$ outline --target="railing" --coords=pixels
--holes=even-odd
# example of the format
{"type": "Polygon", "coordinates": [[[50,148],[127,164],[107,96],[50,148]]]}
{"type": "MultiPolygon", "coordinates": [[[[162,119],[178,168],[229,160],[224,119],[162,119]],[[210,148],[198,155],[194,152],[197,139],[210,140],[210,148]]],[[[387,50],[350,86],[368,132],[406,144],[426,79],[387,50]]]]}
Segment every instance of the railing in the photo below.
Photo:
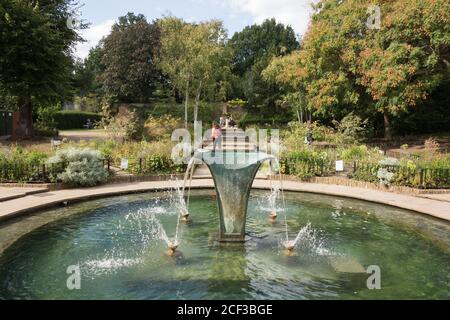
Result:
{"type": "Polygon", "coordinates": [[[353,170],[349,177],[354,179],[377,183],[379,179],[377,175],[379,169],[384,168],[395,174],[392,183],[394,185],[403,186],[426,189],[433,189],[450,188],[450,169],[446,168],[417,168],[413,169],[409,167],[401,166],[382,166],[375,164],[369,164],[354,162],[353,166],[353,170]]]}
{"type": "MultiPolygon", "coordinates": [[[[48,183],[54,181],[56,178],[57,174],[63,172],[67,168],[68,162],[60,162],[58,163],[27,164],[21,163],[4,163],[0,164],[0,183],[48,183]]],[[[103,166],[109,171],[111,166],[111,161],[108,159],[102,159],[101,161],[103,166]]]]}
{"type": "Polygon", "coordinates": [[[295,157],[285,157],[281,159],[280,164],[281,164],[283,173],[287,175],[294,175],[305,178],[309,177],[320,176],[330,176],[335,174],[335,167],[334,162],[330,162],[323,160],[313,160],[299,159],[295,157]]]}
{"type": "Polygon", "coordinates": [[[450,188],[450,168],[433,168],[419,167],[413,168],[405,166],[389,166],[359,162],[355,162],[346,165],[344,172],[336,172],[335,162],[319,159],[308,159],[303,156],[293,154],[284,156],[280,162],[284,174],[296,176],[302,178],[323,177],[339,175],[345,175],[349,178],[378,184],[380,180],[378,173],[381,168],[385,169],[389,172],[394,174],[390,183],[391,185],[425,189],[446,189],[450,188]]]}

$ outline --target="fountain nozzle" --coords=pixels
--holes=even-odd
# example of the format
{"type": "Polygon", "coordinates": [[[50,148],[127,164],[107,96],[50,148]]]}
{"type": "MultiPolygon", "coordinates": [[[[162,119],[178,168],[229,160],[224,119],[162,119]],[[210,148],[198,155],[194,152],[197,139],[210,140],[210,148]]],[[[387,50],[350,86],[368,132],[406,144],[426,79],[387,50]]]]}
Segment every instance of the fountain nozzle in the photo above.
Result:
{"type": "Polygon", "coordinates": [[[277,217],[278,216],[276,212],[274,210],[272,213],[271,211],[270,218],[273,220],[275,220],[277,217]]]}
{"type": "Polygon", "coordinates": [[[189,220],[190,213],[186,211],[182,211],[181,214],[181,221],[184,221],[185,222],[189,220]]]}
{"type": "Polygon", "coordinates": [[[292,252],[295,248],[295,242],[293,241],[287,241],[283,243],[284,247],[288,252],[292,252]]]}
{"type": "Polygon", "coordinates": [[[169,242],[168,245],[169,253],[173,254],[177,249],[179,245],[179,243],[175,241],[173,242],[169,242]]]}

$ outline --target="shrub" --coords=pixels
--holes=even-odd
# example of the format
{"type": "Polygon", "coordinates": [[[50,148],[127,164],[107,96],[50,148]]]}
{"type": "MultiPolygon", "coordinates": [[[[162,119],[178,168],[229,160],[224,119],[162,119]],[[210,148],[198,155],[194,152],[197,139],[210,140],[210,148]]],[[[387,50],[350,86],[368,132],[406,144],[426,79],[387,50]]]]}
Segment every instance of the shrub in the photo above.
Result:
{"type": "Polygon", "coordinates": [[[360,160],[366,157],[369,151],[368,150],[367,146],[363,145],[359,145],[361,146],[353,146],[346,149],[342,150],[341,155],[342,159],[348,161],[360,160]]]}
{"type": "Polygon", "coordinates": [[[308,179],[314,176],[320,176],[325,175],[329,173],[334,169],[328,164],[332,163],[327,159],[326,153],[319,153],[309,150],[299,151],[291,152],[283,154],[280,160],[281,169],[282,173],[289,175],[294,175],[302,179],[308,179]]]}
{"type": "Polygon", "coordinates": [[[170,157],[164,154],[156,153],[147,157],[141,158],[135,158],[129,159],[130,162],[129,171],[136,174],[154,174],[177,173],[181,173],[186,171],[186,165],[182,164],[175,164],[170,157]]]}
{"type": "Polygon", "coordinates": [[[58,130],[82,129],[83,129],[86,124],[88,119],[90,119],[92,123],[96,122],[101,121],[102,117],[101,114],[89,112],[73,111],[60,111],[55,114],[55,119],[58,130]]]}
{"type": "Polygon", "coordinates": [[[160,117],[149,117],[145,123],[144,127],[146,136],[154,140],[159,140],[163,138],[170,138],[173,131],[181,126],[181,119],[169,115],[165,115],[160,117]]]}
{"type": "Polygon", "coordinates": [[[110,139],[123,142],[133,139],[138,139],[142,138],[142,124],[136,112],[132,110],[127,109],[123,109],[116,115],[108,118],[104,118],[103,121],[98,125],[105,129],[110,139]]]}
{"type": "Polygon", "coordinates": [[[383,159],[379,161],[379,165],[383,167],[398,167],[400,165],[400,161],[398,159],[390,157],[383,159]]]}
{"type": "Polygon", "coordinates": [[[352,112],[347,115],[339,122],[334,119],[333,123],[338,133],[338,139],[340,143],[346,144],[350,144],[359,142],[364,136],[366,130],[367,120],[364,121],[359,117],[355,115],[352,112]]]}
{"type": "Polygon", "coordinates": [[[309,124],[305,123],[292,122],[288,124],[289,130],[287,130],[283,133],[282,138],[283,142],[288,149],[293,151],[298,150],[305,148],[305,144],[304,142],[308,132],[312,132],[313,140],[319,142],[327,142],[330,144],[334,144],[338,143],[337,135],[332,129],[325,126],[321,125],[317,122],[309,124]]]}
{"type": "Polygon", "coordinates": [[[34,125],[34,133],[36,136],[47,137],[54,137],[59,135],[59,132],[57,128],[56,115],[61,108],[60,104],[54,104],[56,105],[42,106],[37,106],[36,111],[37,117],[36,122],[34,125]]]}
{"type": "Polygon", "coordinates": [[[34,126],[34,132],[35,136],[40,137],[58,137],[59,135],[59,131],[58,129],[45,126],[44,126],[40,123],[36,123],[34,126]]]}
{"type": "Polygon", "coordinates": [[[389,186],[394,180],[395,176],[395,173],[389,171],[388,169],[384,168],[380,168],[377,173],[377,176],[380,181],[383,185],[389,186]]]}
{"type": "Polygon", "coordinates": [[[0,181],[15,182],[32,182],[41,181],[44,179],[41,165],[48,156],[44,153],[39,151],[28,151],[18,146],[13,145],[11,148],[3,150],[0,154],[0,181]]]}
{"type": "Polygon", "coordinates": [[[99,151],[90,149],[80,149],[70,148],[68,149],[63,149],[58,151],[55,156],[49,159],[48,162],[50,165],[54,164],[55,171],[51,172],[51,176],[53,181],[57,180],[72,186],[93,186],[105,181],[109,175],[103,164],[103,159],[99,151]]]}
{"type": "Polygon", "coordinates": [[[396,178],[396,172],[399,171],[400,162],[399,160],[395,158],[389,157],[390,158],[386,158],[379,161],[380,168],[378,169],[377,176],[381,184],[388,186],[391,185],[396,178]]]}
{"type": "Polygon", "coordinates": [[[429,139],[425,140],[424,144],[425,150],[431,154],[432,155],[439,152],[440,146],[440,145],[435,138],[431,137],[429,139]]]}

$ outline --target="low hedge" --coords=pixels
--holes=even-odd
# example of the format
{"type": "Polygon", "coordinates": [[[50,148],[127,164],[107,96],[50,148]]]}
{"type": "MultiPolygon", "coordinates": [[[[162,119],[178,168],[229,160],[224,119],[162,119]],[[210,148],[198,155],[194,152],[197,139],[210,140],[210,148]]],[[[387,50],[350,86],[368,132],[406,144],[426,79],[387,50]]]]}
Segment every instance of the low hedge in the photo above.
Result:
{"type": "Polygon", "coordinates": [[[83,129],[86,124],[88,119],[93,123],[100,121],[102,117],[101,114],[89,112],[75,111],[60,111],[55,114],[55,120],[57,125],[57,129],[62,130],[79,129],[83,129]]]}

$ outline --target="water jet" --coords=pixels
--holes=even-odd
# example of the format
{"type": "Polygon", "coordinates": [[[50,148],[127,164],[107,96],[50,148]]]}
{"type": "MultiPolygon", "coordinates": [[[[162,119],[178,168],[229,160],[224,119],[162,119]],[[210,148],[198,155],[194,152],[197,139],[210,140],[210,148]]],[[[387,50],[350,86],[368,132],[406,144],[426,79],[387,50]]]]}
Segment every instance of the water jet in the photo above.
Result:
{"type": "Polygon", "coordinates": [[[172,241],[168,243],[168,250],[167,254],[171,256],[175,254],[176,251],[179,246],[179,242],[177,241],[172,241]]]}

